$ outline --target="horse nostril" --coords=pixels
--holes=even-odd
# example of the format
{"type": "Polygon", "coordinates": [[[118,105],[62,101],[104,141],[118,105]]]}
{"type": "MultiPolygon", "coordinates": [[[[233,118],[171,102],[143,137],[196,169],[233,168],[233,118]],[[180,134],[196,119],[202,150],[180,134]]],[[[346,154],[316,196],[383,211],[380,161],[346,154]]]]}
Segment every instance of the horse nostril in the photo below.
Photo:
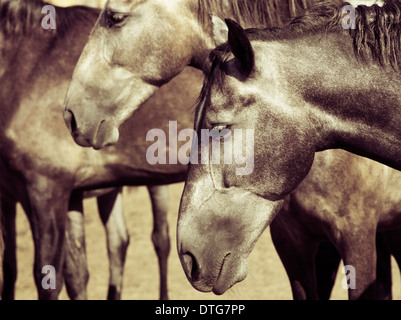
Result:
{"type": "Polygon", "coordinates": [[[77,125],[75,117],[72,111],[68,110],[67,109],[64,113],[64,118],[67,125],[71,132],[72,133],[74,133],[76,131],[77,127],[77,125]]]}
{"type": "Polygon", "coordinates": [[[199,276],[200,272],[200,270],[196,259],[192,253],[188,252],[184,254],[182,258],[184,263],[184,269],[188,277],[192,281],[196,281],[199,276]]]}

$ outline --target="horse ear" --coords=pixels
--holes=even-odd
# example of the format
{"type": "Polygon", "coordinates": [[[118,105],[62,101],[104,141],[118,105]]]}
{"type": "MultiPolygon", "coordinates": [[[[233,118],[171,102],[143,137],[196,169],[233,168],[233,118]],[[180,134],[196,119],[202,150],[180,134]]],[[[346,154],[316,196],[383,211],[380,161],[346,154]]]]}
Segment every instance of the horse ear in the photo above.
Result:
{"type": "Polygon", "coordinates": [[[238,60],[240,64],[241,71],[248,77],[252,71],[254,67],[254,54],[252,46],[245,31],[239,24],[234,21],[230,19],[224,19],[228,27],[228,43],[233,54],[238,60]]]}
{"type": "Polygon", "coordinates": [[[211,20],[213,28],[213,36],[215,43],[216,47],[228,41],[228,28],[224,21],[218,17],[214,15],[210,14],[209,17],[211,20]]]}

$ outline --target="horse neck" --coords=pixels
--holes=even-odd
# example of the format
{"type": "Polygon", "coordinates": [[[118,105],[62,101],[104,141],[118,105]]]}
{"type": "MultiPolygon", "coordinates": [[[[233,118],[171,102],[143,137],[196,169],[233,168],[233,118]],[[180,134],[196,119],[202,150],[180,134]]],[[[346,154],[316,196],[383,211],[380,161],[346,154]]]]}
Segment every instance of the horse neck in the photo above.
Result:
{"type": "Polygon", "coordinates": [[[352,40],[348,35],[331,34],[323,38],[306,40],[307,46],[299,45],[296,55],[298,63],[291,73],[292,84],[297,92],[302,95],[303,101],[309,108],[309,116],[315,126],[317,141],[317,151],[332,148],[341,148],[360,155],[368,157],[397,169],[401,169],[401,94],[399,90],[401,83],[399,71],[395,71],[389,66],[384,67],[370,57],[363,61],[354,55],[352,40]],[[318,47],[314,48],[309,45],[315,42],[318,47]]]}
{"type": "MultiPolygon", "coordinates": [[[[65,86],[65,90],[72,74],[74,67],[85,44],[88,36],[97,18],[99,11],[90,9],[69,8],[68,10],[84,10],[87,14],[85,20],[77,21],[65,30],[44,30],[40,28],[29,33],[17,32],[7,36],[0,31],[0,52],[1,56],[0,65],[0,136],[2,137],[12,120],[14,114],[24,107],[35,108],[39,112],[48,112],[48,110],[40,110],[48,107],[37,102],[39,97],[45,96],[49,88],[60,86],[65,86]],[[35,101],[37,105],[31,105],[22,102],[28,99],[35,101]],[[66,50],[66,44],[68,44],[68,50],[66,50]]],[[[62,96],[66,92],[60,92],[62,96]]],[[[53,106],[61,108],[61,106],[53,106]]]]}
{"type": "Polygon", "coordinates": [[[2,38],[1,44],[0,80],[1,85],[0,88],[0,135],[2,135],[9,124],[13,116],[19,110],[19,103],[29,91],[32,84],[28,79],[35,73],[34,68],[42,63],[40,56],[42,50],[42,46],[48,41],[36,41],[34,36],[27,37],[22,35],[5,36],[1,33],[0,37],[2,38]]]}

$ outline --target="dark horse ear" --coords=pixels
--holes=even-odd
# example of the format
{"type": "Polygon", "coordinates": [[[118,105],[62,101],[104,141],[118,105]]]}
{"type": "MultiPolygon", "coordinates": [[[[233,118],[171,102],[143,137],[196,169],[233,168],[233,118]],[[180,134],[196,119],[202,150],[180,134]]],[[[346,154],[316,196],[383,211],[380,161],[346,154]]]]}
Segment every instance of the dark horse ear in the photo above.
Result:
{"type": "Polygon", "coordinates": [[[241,70],[247,78],[252,71],[254,67],[254,53],[249,39],[245,31],[239,24],[234,21],[230,19],[224,19],[228,27],[228,43],[230,48],[234,55],[239,61],[241,70]]]}

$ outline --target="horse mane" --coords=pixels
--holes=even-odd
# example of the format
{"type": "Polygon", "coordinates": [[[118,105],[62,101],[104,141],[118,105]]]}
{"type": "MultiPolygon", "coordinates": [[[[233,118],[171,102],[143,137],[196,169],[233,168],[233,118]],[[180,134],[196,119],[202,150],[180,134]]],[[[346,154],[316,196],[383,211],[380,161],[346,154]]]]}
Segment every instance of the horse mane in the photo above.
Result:
{"type": "MultiPolygon", "coordinates": [[[[357,57],[363,59],[369,57],[378,62],[383,66],[391,65],[395,69],[401,68],[400,52],[401,48],[401,1],[397,0],[386,0],[383,7],[377,5],[369,6],[361,5],[355,8],[355,29],[348,29],[348,33],[352,37],[354,50],[357,57]]],[[[322,2],[307,9],[304,14],[296,18],[287,26],[283,28],[273,28],[261,30],[253,29],[248,30],[249,38],[253,40],[259,39],[264,41],[286,39],[293,39],[304,35],[334,32],[345,32],[342,23],[347,13],[343,13],[342,9],[350,3],[344,2],[340,3],[328,2],[322,2]]]]}
{"type": "MultiPolygon", "coordinates": [[[[363,5],[356,7],[355,24],[355,29],[348,29],[349,35],[352,39],[354,52],[357,58],[369,58],[378,61],[382,67],[390,66],[398,72],[401,68],[400,52],[401,48],[401,0],[386,0],[383,8],[376,5],[369,7],[363,5]]],[[[259,29],[247,29],[246,31],[250,40],[270,41],[288,39],[295,39],[304,35],[333,32],[346,33],[342,26],[344,15],[342,8],[350,3],[344,2],[340,4],[328,2],[323,2],[309,8],[303,15],[296,18],[286,27],[259,29]]],[[[215,83],[218,89],[222,90],[225,77],[225,63],[231,56],[229,45],[225,43],[212,50],[204,68],[204,83],[198,101],[197,111],[202,117],[202,110],[198,110],[204,103],[210,101],[210,88],[215,83]]]]}
{"type": "Polygon", "coordinates": [[[355,32],[351,31],[351,35],[354,40],[354,49],[357,56],[364,56],[370,51],[374,60],[378,60],[382,66],[390,65],[397,70],[401,67],[400,53],[401,47],[400,38],[401,40],[401,2],[397,0],[387,0],[384,6],[380,7],[376,5],[372,7],[361,6],[356,8],[357,15],[356,22],[357,23],[355,32]]]}
{"type": "Polygon", "coordinates": [[[322,0],[198,0],[199,13],[198,11],[199,20],[203,22],[207,20],[210,13],[221,16],[222,19],[228,17],[227,12],[231,12],[231,18],[235,20],[239,23],[245,26],[261,27],[276,26],[282,25],[289,22],[293,18],[299,15],[308,7],[322,0]]]}
{"type": "MultiPolygon", "coordinates": [[[[41,21],[45,16],[41,11],[44,6],[49,4],[40,0],[0,0],[0,30],[5,36],[28,35],[33,32],[42,30],[41,25],[41,21]]],[[[85,21],[88,19],[88,13],[93,11],[100,12],[96,9],[80,6],[78,10],[70,10],[70,8],[65,8],[54,6],[56,9],[56,21],[57,25],[56,30],[58,34],[62,34],[70,28],[70,27],[78,22],[85,21]]]]}
{"type": "MultiPolygon", "coordinates": [[[[334,32],[343,33],[347,32],[353,41],[353,47],[356,57],[364,59],[369,57],[383,66],[390,66],[397,70],[401,69],[401,0],[386,0],[383,7],[375,5],[369,7],[362,5],[355,8],[355,29],[344,30],[342,26],[342,22],[346,14],[341,11],[348,3],[321,2],[307,9],[304,14],[294,19],[287,26],[282,27],[259,29],[252,28],[246,30],[250,40],[273,41],[278,40],[295,39],[306,35],[327,33],[334,32]]],[[[218,82],[222,83],[224,79],[224,64],[230,55],[230,51],[227,44],[223,44],[212,51],[204,69],[206,75],[206,79],[211,79],[211,73],[217,73],[218,82]]]]}

